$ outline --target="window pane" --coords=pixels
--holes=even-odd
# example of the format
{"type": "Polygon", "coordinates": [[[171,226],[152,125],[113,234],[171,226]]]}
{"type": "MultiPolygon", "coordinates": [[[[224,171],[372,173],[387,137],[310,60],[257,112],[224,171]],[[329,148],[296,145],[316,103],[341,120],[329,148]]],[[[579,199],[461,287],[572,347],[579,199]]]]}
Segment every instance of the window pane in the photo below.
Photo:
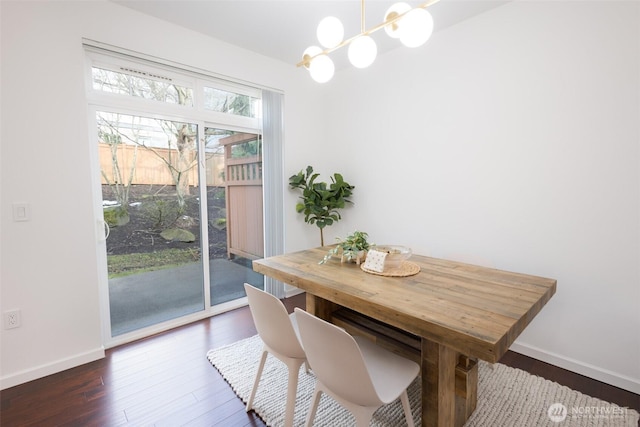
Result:
{"type": "Polygon", "coordinates": [[[104,69],[92,67],[93,84],[93,88],[99,91],[143,98],[162,102],[189,106],[193,106],[193,89],[177,85],[172,83],[170,78],[158,75],[154,75],[141,71],[133,70],[130,72],[140,74],[136,75],[122,72],[116,72],[104,69]]]}
{"type": "Polygon", "coordinates": [[[100,172],[102,177],[103,215],[111,230],[106,240],[112,336],[117,336],[164,321],[204,310],[204,280],[200,241],[201,231],[197,141],[198,129],[197,124],[98,111],[96,117],[98,123],[100,172]]]}
{"type": "Polygon", "coordinates": [[[254,144],[254,148],[258,146],[261,139],[258,134],[236,132],[221,128],[205,127],[205,148],[207,187],[207,200],[211,297],[211,305],[220,304],[246,296],[242,283],[248,283],[260,289],[264,289],[264,276],[253,271],[251,260],[264,257],[263,219],[262,162],[255,154],[242,160],[231,155],[236,147],[254,144]]]}
{"type": "Polygon", "coordinates": [[[206,110],[210,110],[220,112],[246,117],[256,118],[258,115],[260,103],[258,98],[209,87],[204,87],[204,106],[206,110]]]}
{"type": "Polygon", "coordinates": [[[249,141],[243,142],[236,145],[232,147],[231,154],[231,158],[245,158],[250,157],[261,156],[262,152],[262,144],[261,135],[255,135],[255,138],[249,141]]]}
{"type": "Polygon", "coordinates": [[[226,130],[210,128],[205,128],[205,148],[208,154],[210,152],[223,153],[225,144],[230,147],[230,159],[237,159],[260,156],[262,155],[262,135],[258,134],[250,134],[226,130]]]}

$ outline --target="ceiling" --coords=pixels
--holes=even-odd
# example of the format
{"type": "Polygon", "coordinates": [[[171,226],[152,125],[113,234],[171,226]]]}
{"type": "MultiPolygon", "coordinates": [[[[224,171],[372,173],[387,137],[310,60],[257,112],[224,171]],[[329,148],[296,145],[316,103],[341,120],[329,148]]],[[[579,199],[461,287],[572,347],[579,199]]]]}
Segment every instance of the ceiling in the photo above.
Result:
{"type": "MultiPolygon", "coordinates": [[[[307,47],[318,44],[315,35],[317,25],[322,18],[332,15],[340,19],[345,27],[345,39],[358,34],[360,30],[361,2],[356,0],[141,0],[111,0],[115,3],[210,36],[234,45],[292,64],[299,63],[303,52],[307,47]]],[[[506,3],[510,0],[442,0],[428,8],[434,19],[434,32],[506,3]]],[[[384,13],[396,0],[370,0],[365,3],[365,28],[370,28],[382,22],[384,13]]],[[[378,46],[379,53],[390,50],[400,45],[398,40],[387,37],[382,30],[372,35],[378,46]]],[[[347,65],[346,48],[343,52],[335,52],[332,56],[338,69],[347,65]]],[[[409,4],[416,6],[420,2],[408,0],[409,4]]]]}

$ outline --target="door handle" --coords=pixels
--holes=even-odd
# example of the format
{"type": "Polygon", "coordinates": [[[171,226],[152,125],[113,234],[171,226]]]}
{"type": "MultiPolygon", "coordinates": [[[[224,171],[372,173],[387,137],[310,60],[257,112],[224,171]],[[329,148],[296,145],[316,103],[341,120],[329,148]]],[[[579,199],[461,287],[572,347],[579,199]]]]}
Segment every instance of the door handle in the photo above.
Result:
{"type": "Polygon", "coordinates": [[[110,228],[107,222],[101,219],[102,220],[97,220],[97,228],[98,240],[101,242],[106,241],[109,236],[110,232],[110,228]]]}

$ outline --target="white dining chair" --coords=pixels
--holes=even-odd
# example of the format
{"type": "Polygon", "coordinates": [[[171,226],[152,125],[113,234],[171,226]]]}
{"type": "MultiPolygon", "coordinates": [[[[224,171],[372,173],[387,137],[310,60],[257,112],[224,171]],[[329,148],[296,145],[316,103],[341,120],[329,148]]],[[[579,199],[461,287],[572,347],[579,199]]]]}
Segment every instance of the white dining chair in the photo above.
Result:
{"type": "Polygon", "coordinates": [[[377,345],[368,339],[351,335],[342,329],[296,307],[295,311],[302,341],[308,359],[317,380],[306,421],[306,427],[312,426],[322,393],[327,394],[351,412],[354,416],[358,427],[369,426],[374,412],[380,407],[400,398],[408,426],[414,427],[407,391],[408,387],[417,376],[420,368],[417,363],[395,354],[377,345]]]}
{"type": "Polygon", "coordinates": [[[283,303],[277,297],[248,284],[244,283],[244,287],[248,298],[250,310],[252,314],[257,331],[264,344],[258,369],[246,408],[247,413],[252,409],[254,401],[268,353],[270,353],[285,364],[288,369],[288,382],[285,415],[285,427],[289,427],[293,424],[298,378],[300,367],[304,364],[308,368],[306,356],[300,341],[296,319],[294,314],[289,315],[283,303]]]}

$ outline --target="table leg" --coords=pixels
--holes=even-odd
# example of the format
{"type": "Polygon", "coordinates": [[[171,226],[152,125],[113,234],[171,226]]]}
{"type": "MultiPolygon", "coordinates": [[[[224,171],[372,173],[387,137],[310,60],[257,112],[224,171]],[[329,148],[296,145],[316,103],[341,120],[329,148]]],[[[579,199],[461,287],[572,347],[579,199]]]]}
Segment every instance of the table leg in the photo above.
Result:
{"type": "Polygon", "coordinates": [[[450,427],[454,425],[455,417],[455,375],[457,360],[457,354],[454,350],[422,337],[421,342],[422,395],[422,426],[450,427]]]}
{"type": "Polygon", "coordinates": [[[324,299],[311,294],[308,291],[306,294],[306,311],[318,317],[327,321],[331,321],[331,315],[337,308],[336,304],[324,299]]]}
{"type": "Polygon", "coordinates": [[[456,367],[455,379],[456,383],[456,408],[455,427],[462,427],[466,421],[476,408],[477,400],[478,370],[477,360],[464,355],[458,355],[458,363],[456,367]]]}

